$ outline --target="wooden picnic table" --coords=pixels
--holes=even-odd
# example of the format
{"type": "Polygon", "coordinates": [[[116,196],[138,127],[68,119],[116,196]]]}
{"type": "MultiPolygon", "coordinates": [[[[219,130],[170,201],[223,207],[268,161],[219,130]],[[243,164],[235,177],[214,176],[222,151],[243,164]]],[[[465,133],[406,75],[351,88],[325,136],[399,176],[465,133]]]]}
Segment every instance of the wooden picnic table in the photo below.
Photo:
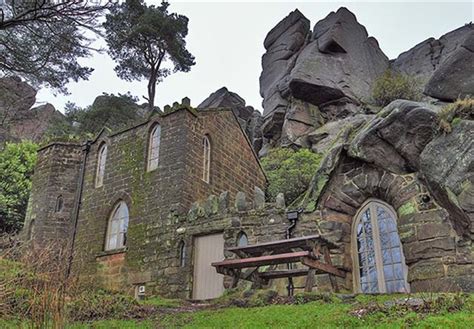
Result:
{"type": "Polygon", "coordinates": [[[346,272],[332,265],[331,257],[329,250],[338,247],[319,235],[312,235],[310,236],[302,237],[244,246],[227,248],[226,250],[233,253],[240,258],[228,259],[218,262],[212,263],[218,273],[231,276],[233,277],[232,287],[235,287],[240,279],[252,281],[260,285],[266,285],[270,279],[288,278],[306,276],[305,291],[312,291],[315,274],[329,274],[330,279],[334,292],[339,290],[334,276],[345,277],[346,272]],[[286,264],[302,263],[306,268],[279,270],[272,269],[268,271],[258,271],[262,266],[286,264]]]}

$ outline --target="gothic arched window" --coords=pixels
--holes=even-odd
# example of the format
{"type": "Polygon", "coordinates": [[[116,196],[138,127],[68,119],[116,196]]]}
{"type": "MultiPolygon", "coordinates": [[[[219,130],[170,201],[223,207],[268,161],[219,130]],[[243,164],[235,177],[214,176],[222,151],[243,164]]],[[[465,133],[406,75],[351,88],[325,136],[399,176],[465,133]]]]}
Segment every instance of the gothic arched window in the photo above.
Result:
{"type": "Polygon", "coordinates": [[[394,211],[389,206],[382,202],[377,200],[369,200],[358,212],[354,220],[352,239],[354,268],[353,268],[356,290],[363,293],[380,293],[409,292],[409,285],[407,281],[407,269],[397,228],[396,215],[394,211]]]}
{"type": "Polygon", "coordinates": [[[211,182],[210,181],[210,172],[211,152],[211,146],[210,141],[208,135],[204,136],[202,141],[203,145],[203,174],[202,179],[207,183],[211,182]]]}
{"type": "Polygon", "coordinates": [[[239,247],[243,247],[248,245],[248,238],[245,232],[240,232],[238,236],[237,242],[237,246],[239,247]]]}
{"type": "Polygon", "coordinates": [[[161,132],[161,127],[158,123],[152,129],[149,136],[148,160],[147,167],[147,171],[151,171],[156,169],[158,167],[159,157],[160,144],[161,132]]]}
{"type": "Polygon", "coordinates": [[[96,182],[95,186],[98,187],[102,186],[105,172],[106,161],[107,155],[107,146],[104,142],[100,147],[98,153],[97,167],[96,178],[96,182]]]}
{"type": "Polygon", "coordinates": [[[62,195],[59,195],[56,200],[55,208],[55,212],[57,213],[62,211],[63,207],[63,199],[62,195]]]}
{"type": "Polygon", "coordinates": [[[109,219],[108,228],[106,238],[105,250],[111,250],[118,249],[124,247],[126,243],[127,233],[129,218],[129,211],[127,206],[124,201],[120,201],[114,208],[109,219]]]}

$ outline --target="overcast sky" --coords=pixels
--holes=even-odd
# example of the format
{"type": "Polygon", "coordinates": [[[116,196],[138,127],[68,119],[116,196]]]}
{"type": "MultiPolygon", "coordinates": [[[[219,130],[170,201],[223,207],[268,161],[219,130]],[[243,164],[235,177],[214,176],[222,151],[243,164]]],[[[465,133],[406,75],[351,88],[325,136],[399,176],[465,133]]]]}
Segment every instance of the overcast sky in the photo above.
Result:
{"type": "MultiPolygon", "coordinates": [[[[259,92],[259,78],[261,71],[261,57],[264,53],[263,41],[267,33],[282,19],[297,7],[311,22],[311,28],[318,21],[343,5],[356,15],[358,22],[365,26],[369,34],[377,39],[381,48],[390,59],[395,58],[402,52],[430,37],[436,38],[473,20],[474,13],[472,1],[443,3],[435,1],[419,3],[403,2],[339,2],[333,1],[313,2],[209,2],[171,1],[170,11],[186,15],[189,19],[188,49],[196,58],[196,65],[187,73],[177,73],[168,77],[157,86],[156,103],[160,107],[180,100],[186,96],[190,98],[192,105],[196,106],[211,93],[224,86],[243,97],[249,105],[261,110],[261,98],[259,92]]],[[[113,70],[114,62],[105,54],[98,54],[80,62],[95,69],[89,80],[67,85],[72,95],[65,96],[61,95],[54,96],[51,91],[46,89],[40,90],[37,96],[37,103],[50,102],[61,112],[67,100],[82,106],[90,105],[97,96],[104,92],[117,94],[129,91],[136,96],[146,95],[146,81],[127,82],[119,79],[113,70]]],[[[160,3],[150,0],[146,3],[160,3]]]]}

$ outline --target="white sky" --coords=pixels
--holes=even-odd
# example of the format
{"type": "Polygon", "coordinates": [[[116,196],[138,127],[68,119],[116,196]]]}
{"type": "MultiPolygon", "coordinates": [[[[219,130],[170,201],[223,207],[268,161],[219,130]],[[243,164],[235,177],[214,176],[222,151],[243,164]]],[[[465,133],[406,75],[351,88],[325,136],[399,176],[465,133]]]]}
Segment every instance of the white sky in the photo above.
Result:
{"type": "MultiPolygon", "coordinates": [[[[340,7],[345,6],[355,14],[359,23],[365,26],[369,34],[377,39],[381,48],[390,59],[395,58],[402,52],[430,37],[438,37],[473,20],[474,12],[472,1],[445,3],[434,1],[420,3],[410,2],[338,2],[334,1],[318,2],[228,2],[220,1],[210,2],[176,1],[170,0],[169,11],[186,15],[189,19],[188,49],[196,58],[196,65],[187,73],[177,73],[170,76],[157,86],[156,103],[160,107],[180,100],[186,96],[190,98],[192,106],[196,106],[211,93],[223,86],[243,97],[248,104],[261,111],[261,98],[259,92],[259,78],[261,71],[261,57],[264,53],[263,41],[267,33],[291,11],[297,8],[311,21],[311,29],[315,23],[340,7]]],[[[65,96],[61,95],[54,96],[50,90],[45,89],[38,91],[37,103],[50,102],[61,112],[66,101],[72,101],[81,106],[91,105],[95,97],[105,92],[117,94],[129,91],[136,96],[146,95],[146,81],[127,82],[119,79],[113,70],[114,63],[104,52],[80,62],[95,69],[89,80],[67,85],[72,95],[65,96]]],[[[161,2],[148,0],[147,3],[157,3],[161,2]]]]}

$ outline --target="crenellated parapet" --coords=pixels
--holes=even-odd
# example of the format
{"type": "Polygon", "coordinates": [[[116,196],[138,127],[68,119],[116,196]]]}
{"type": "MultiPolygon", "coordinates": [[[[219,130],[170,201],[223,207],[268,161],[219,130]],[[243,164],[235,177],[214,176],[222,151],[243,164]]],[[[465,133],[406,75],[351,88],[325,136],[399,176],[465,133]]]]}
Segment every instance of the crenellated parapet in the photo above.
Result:
{"type": "Polygon", "coordinates": [[[260,188],[256,187],[254,189],[254,194],[250,196],[240,190],[236,195],[235,198],[231,203],[230,194],[227,190],[223,192],[218,196],[214,195],[210,195],[206,200],[194,202],[188,212],[186,218],[187,221],[191,222],[198,219],[233,215],[237,215],[245,213],[259,213],[282,211],[286,209],[285,201],[283,193],[280,193],[277,197],[275,202],[267,202],[265,199],[265,193],[260,188]]]}

